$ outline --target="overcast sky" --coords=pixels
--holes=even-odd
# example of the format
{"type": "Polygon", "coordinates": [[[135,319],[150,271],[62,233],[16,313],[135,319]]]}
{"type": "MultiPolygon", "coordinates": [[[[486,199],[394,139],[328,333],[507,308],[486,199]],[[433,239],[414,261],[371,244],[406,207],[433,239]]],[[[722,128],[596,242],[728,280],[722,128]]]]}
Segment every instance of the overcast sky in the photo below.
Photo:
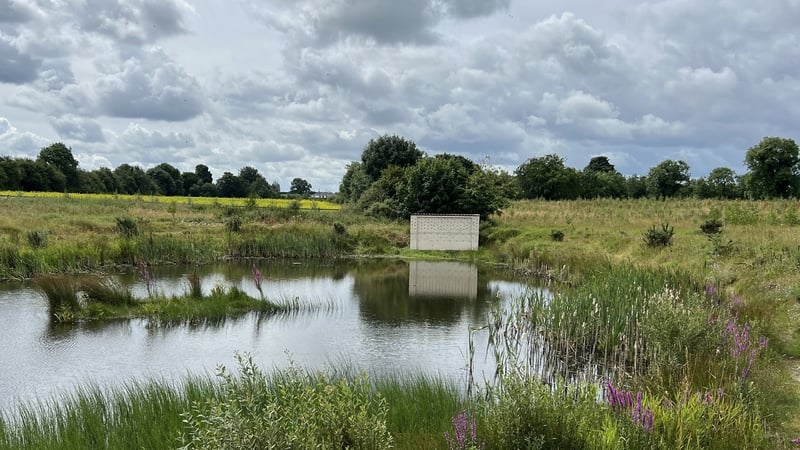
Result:
{"type": "Polygon", "coordinates": [[[294,177],[306,178],[316,190],[336,190],[347,163],[359,159],[366,142],[383,134],[397,134],[412,140],[428,154],[450,152],[512,170],[529,158],[557,152],[572,167],[582,170],[593,156],[604,155],[625,175],[644,174],[663,159],[686,160],[694,177],[706,176],[713,167],[728,167],[743,175],[745,151],[766,135],[800,139],[800,0],[604,0],[564,0],[557,2],[513,0],[0,0],[0,155],[35,158],[41,148],[59,140],[68,145],[84,170],[133,164],[148,168],[165,161],[185,172],[205,163],[216,177],[249,164],[286,190],[294,177]]]}

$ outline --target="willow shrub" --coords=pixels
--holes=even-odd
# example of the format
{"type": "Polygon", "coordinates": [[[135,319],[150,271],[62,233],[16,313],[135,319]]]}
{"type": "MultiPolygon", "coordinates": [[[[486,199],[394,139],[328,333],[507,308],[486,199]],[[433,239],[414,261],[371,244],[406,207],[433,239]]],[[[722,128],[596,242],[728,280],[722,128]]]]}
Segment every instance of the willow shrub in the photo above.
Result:
{"type": "Polygon", "coordinates": [[[379,449],[392,448],[392,439],[386,424],[387,406],[385,401],[374,393],[366,376],[331,378],[321,373],[307,373],[293,366],[268,378],[251,360],[251,356],[238,358],[240,375],[236,376],[221,368],[219,373],[223,386],[223,394],[220,398],[197,404],[184,416],[187,428],[183,449],[230,448],[336,448],[379,449]]]}

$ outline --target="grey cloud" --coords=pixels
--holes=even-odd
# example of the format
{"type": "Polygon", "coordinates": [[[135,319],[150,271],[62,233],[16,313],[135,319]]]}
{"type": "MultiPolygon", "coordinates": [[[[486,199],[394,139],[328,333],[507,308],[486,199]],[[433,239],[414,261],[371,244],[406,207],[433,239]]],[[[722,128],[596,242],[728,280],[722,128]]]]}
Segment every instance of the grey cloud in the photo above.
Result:
{"type": "Polygon", "coordinates": [[[12,43],[6,40],[4,36],[0,33],[0,82],[15,84],[22,84],[30,82],[34,80],[38,77],[42,61],[38,59],[20,52],[12,43]]]}
{"type": "Polygon", "coordinates": [[[449,14],[458,18],[472,18],[489,15],[499,10],[509,9],[510,4],[510,0],[445,0],[446,9],[449,14]]]}
{"type": "Polygon", "coordinates": [[[118,72],[104,75],[95,84],[101,110],[108,115],[119,117],[172,121],[183,121],[201,114],[203,110],[202,90],[195,78],[185,72],[183,68],[174,62],[161,50],[155,49],[141,53],[138,57],[130,58],[123,63],[118,72]]]}
{"type": "Polygon", "coordinates": [[[84,142],[105,142],[106,140],[102,128],[99,123],[93,120],[69,115],[64,117],[52,118],[50,123],[62,139],[72,139],[84,142]]]}
{"type": "Polygon", "coordinates": [[[353,34],[373,39],[377,42],[383,44],[409,43],[428,44],[437,41],[437,36],[430,30],[439,20],[439,13],[428,0],[408,0],[404,1],[382,0],[356,0],[347,2],[339,1],[332,7],[328,8],[322,16],[317,18],[318,22],[316,33],[320,45],[344,39],[353,34]]]}
{"type": "Polygon", "coordinates": [[[183,0],[136,0],[132,1],[114,0],[89,0],[82,4],[81,9],[75,13],[83,30],[100,34],[118,41],[134,44],[153,42],[162,38],[185,33],[184,16],[192,11],[192,7],[183,0]]]}
{"type": "Polygon", "coordinates": [[[511,0],[332,0],[300,0],[293,2],[273,2],[272,6],[253,1],[245,1],[245,6],[269,26],[285,33],[294,41],[290,47],[297,48],[310,46],[317,47],[326,47],[338,42],[355,39],[364,39],[383,45],[412,44],[427,45],[439,42],[441,37],[434,29],[445,18],[467,19],[490,15],[499,10],[508,8],[511,0]]]}
{"type": "Polygon", "coordinates": [[[31,19],[35,16],[35,9],[23,0],[0,0],[0,23],[20,23],[25,22],[31,19]]]}
{"type": "Polygon", "coordinates": [[[65,60],[45,60],[42,65],[41,71],[39,75],[39,80],[44,90],[51,91],[59,91],[69,85],[73,85],[76,81],[69,62],[65,60]]]}

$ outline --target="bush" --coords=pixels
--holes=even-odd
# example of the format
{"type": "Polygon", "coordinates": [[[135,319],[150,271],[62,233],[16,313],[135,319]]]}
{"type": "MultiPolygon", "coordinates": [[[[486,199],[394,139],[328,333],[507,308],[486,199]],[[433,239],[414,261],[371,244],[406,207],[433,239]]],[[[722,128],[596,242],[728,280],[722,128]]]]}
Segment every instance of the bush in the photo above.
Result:
{"type": "Polygon", "coordinates": [[[226,229],[230,232],[240,232],[243,221],[242,217],[238,215],[232,215],[227,218],[225,222],[226,229]]]}
{"type": "Polygon", "coordinates": [[[652,248],[659,247],[665,247],[671,245],[673,234],[674,236],[674,228],[669,226],[668,224],[661,224],[661,230],[659,230],[653,225],[644,235],[644,241],[647,246],[652,248]]]}
{"type": "Polygon", "coordinates": [[[722,232],[723,222],[718,219],[713,218],[706,221],[700,225],[700,228],[703,233],[707,235],[713,235],[718,234],[722,232]]]}
{"type": "Polygon", "coordinates": [[[129,238],[139,235],[138,225],[132,218],[128,217],[116,217],[116,229],[117,233],[124,237],[129,238]]]}
{"type": "Polygon", "coordinates": [[[39,230],[31,230],[26,233],[26,237],[27,241],[31,248],[36,249],[40,248],[44,248],[47,244],[47,232],[39,230]]]}
{"type": "Polygon", "coordinates": [[[551,240],[558,242],[562,242],[564,239],[564,232],[560,230],[555,230],[551,231],[551,240]]]}
{"type": "Polygon", "coordinates": [[[228,448],[321,448],[387,449],[392,447],[392,438],[386,426],[387,406],[385,401],[373,392],[365,375],[348,378],[330,378],[322,373],[308,374],[293,366],[268,378],[253,362],[252,357],[237,355],[240,376],[236,377],[222,367],[219,372],[224,390],[222,397],[193,407],[191,412],[184,415],[189,436],[184,436],[185,449],[228,448]]]}

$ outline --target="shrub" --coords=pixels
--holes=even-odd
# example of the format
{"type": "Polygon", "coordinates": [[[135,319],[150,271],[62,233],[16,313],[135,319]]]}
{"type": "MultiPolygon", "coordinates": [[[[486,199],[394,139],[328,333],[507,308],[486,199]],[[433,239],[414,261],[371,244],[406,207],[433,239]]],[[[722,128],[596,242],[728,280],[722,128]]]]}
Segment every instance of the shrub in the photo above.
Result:
{"type": "Polygon", "coordinates": [[[385,401],[373,392],[365,375],[348,378],[330,378],[322,373],[308,374],[293,366],[267,377],[253,362],[250,356],[237,355],[240,376],[236,377],[221,367],[219,372],[224,390],[222,397],[194,406],[190,412],[184,415],[188,435],[184,437],[185,449],[226,448],[327,448],[390,449],[393,441],[386,427],[387,406],[385,401]]]}
{"type": "Polygon", "coordinates": [[[644,242],[649,247],[665,247],[671,245],[673,234],[674,236],[674,228],[669,226],[668,224],[662,224],[660,230],[653,226],[644,233],[644,242]]]}
{"type": "Polygon", "coordinates": [[[335,231],[337,235],[346,235],[347,233],[345,226],[345,225],[340,222],[335,222],[333,225],[334,231],[335,231]]]}
{"type": "Polygon", "coordinates": [[[40,230],[31,230],[26,233],[26,237],[27,241],[31,248],[36,249],[40,248],[44,248],[47,244],[47,232],[40,230]]]}
{"type": "Polygon", "coordinates": [[[132,218],[128,217],[116,217],[116,229],[117,233],[124,237],[129,238],[139,235],[138,225],[132,218]]]}
{"type": "Polygon", "coordinates": [[[227,218],[225,222],[226,228],[229,232],[239,232],[241,229],[243,221],[241,216],[237,215],[232,215],[227,218]]]}
{"type": "Polygon", "coordinates": [[[551,240],[558,242],[562,242],[564,239],[564,232],[560,230],[552,230],[550,236],[551,236],[551,240]]]}
{"type": "Polygon", "coordinates": [[[722,232],[723,223],[721,220],[714,218],[704,221],[700,226],[701,231],[706,235],[713,235],[718,234],[722,232]]]}

